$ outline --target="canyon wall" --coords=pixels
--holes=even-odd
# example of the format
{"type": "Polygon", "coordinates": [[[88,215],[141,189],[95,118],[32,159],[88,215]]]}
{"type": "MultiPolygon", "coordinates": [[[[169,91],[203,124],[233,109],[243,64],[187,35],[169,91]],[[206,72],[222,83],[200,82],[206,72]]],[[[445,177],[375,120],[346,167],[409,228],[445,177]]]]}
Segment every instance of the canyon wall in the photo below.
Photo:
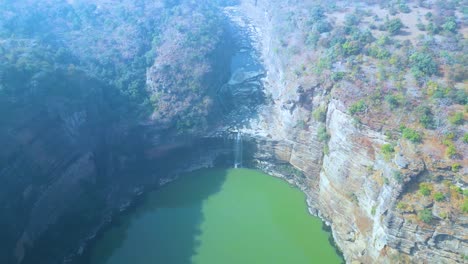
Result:
{"type": "MultiPolygon", "coordinates": [[[[298,186],[306,193],[311,212],[318,215],[331,226],[335,242],[343,253],[347,263],[463,263],[468,248],[466,227],[468,218],[465,213],[456,213],[450,218],[444,218],[437,214],[436,208],[432,212],[435,218],[428,223],[405,217],[405,213],[397,209],[397,204],[405,193],[413,192],[417,185],[429,174],[435,174],[439,176],[466,184],[466,175],[451,172],[447,163],[422,151],[420,147],[405,140],[399,140],[392,155],[385,157],[381,150],[382,146],[391,142],[382,129],[375,125],[375,121],[358,121],[347,109],[347,97],[342,94],[341,89],[348,89],[348,93],[353,93],[353,84],[337,84],[328,79],[313,75],[307,79],[299,79],[292,71],[298,65],[293,61],[288,64],[283,61],[273,43],[278,40],[276,13],[286,4],[273,1],[244,1],[239,10],[244,16],[244,23],[249,25],[267,72],[264,82],[269,104],[261,107],[260,114],[242,129],[243,133],[255,143],[254,154],[255,166],[273,175],[281,177],[298,186]],[[323,112],[324,117],[314,118],[313,112],[318,109],[323,112]],[[288,163],[294,168],[287,168],[288,163]]],[[[423,197],[419,208],[431,208],[434,203],[423,197]]]]}
{"type": "Polygon", "coordinates": [[[0,188],[1,239],[0,263],[57,263],[80,262],[79,256],[85,251],[86,246],[111,219],[131,205],[135,198],[147,190],[157,188],[185,171],[212,165],[219,156],[230,155],[232,145],[220,139],[206,139],[201,136],[216,126],[225,113],[217,103],[216,90],[228,81],[230,58],[237,48],[216,3],[209,1],[186,2],[174,1],[121,1],[117,4],[106,1],[72,1],[54,0],[41,2],[21,1],[0,3],[0,59],[0,178],[3,184],[0,188]]]}

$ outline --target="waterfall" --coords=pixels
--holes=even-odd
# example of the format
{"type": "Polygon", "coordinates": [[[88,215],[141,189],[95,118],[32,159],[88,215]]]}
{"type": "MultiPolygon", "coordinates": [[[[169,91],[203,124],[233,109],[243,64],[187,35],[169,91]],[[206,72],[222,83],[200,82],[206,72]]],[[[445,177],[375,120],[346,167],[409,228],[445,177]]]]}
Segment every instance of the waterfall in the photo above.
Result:
{"type": "Polygon", "coordinates": [[[243,153],[243,148],[242,137],[241,132],[237,132],[236,137],[234,143],[234,168],[238,168],[242,167],[243,153]]]}

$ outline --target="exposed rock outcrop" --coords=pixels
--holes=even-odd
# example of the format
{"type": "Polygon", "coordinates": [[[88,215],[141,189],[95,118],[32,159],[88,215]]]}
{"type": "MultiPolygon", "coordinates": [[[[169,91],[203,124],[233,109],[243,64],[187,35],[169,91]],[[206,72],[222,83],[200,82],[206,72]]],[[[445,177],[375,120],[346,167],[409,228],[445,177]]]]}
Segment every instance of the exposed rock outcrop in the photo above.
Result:
{"type": "Polygon", "coordinates": [[[340,95],[334,93],[334,87],[325,80],[311,80],[307,83],[298,83],[293,79],[285,77],[288,69],[283,68],[271,46],[271,42],[275,37],[270,9],[274,3],[263,2],[257,6],[245,0],[240,8],[245,15],[243,23],[250,23],[257,35],[256,47],[261,51],[261,57],[267,72],[264,83],[266,93],[272,100],[260,110],[260,115],[241,130],[255,142],[254,157],[257,167],[274,175],[285,178],[290,182],[299,186],[307,195],[311,212],[318,214],[331,226],[335,242],[342,251],[348,263],[461,263],[468,249],[466,223],[466,216],[462,214],[451,220],[436,218],[430,225],[406,219],[396,208],[397,202],[406,188],[433,167],[433,160],[423,155],[408,143],[401,142],[396,155],[391,159],[385,158],[380,151],[382,145],[389,142],[383,132],[356,121],[348,112],[340,95]],[[326,110],[326,122],[322,124],[311,117],[311,111],[324,106],[326,110]],[[321,125],[329,135],[320,142],[319,135],[321,125]],[[284,170],[283,165],[291,164],[295,169],[284,170]],[[305,92],[307,100],[302,100],[305,92]]]}

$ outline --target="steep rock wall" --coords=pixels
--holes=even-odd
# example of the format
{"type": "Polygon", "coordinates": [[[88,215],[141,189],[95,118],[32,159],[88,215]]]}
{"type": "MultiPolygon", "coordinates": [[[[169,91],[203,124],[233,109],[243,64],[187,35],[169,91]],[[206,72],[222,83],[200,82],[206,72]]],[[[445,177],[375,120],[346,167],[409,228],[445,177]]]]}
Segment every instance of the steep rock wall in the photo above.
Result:
{"type": "Polygon", "coordinates": [[[402,214],[396,209],[396,205],[403,192],[417,182],[419,177],[433,169],[435,161],[424,155],[408,142],[400,141],[396,154],[389,159],[382,155],[380,149],[383,144],[388,143],[383,131],[362,124],[349,114],[340,94],[334,92],[335,86],[325,79],[313,79],[306,82],[298,82],[293,78],[289,77],[291,69],[283,67],[271,44],[275,40],[273,7],[275,3],[260,1],[244,1],[239,8],[257,36],[257,47],[260,51],[267,73],[264,83],[269,103],[261,108],[258,118],[253,120],[241,130],[255,142],[254,154],[255,166],[274,175],[281,177],[298,186],[307,194],[311,212],[320,216],[331,226],[335,242],[342,251],[348,263],[462,263],[467,248],[466,217],[462,214],[449,221],[438,218],[429,225],[413,222],[404,218],[402,214]],[[320,107],[326,108],[326,119],[324,125],[313,119],[310,112],[320,107]],[[320,132],[322,125],[329,136],[320,141],[320,132]],[[292,165],[293,169],[287,168],[288,164],[292,165]]]}

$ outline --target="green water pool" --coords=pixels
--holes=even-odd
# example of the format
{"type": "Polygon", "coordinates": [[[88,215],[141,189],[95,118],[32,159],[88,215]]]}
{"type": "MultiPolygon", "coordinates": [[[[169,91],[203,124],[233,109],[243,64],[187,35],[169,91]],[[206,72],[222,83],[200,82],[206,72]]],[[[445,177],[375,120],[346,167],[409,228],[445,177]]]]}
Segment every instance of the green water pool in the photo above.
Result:
{"type": "Polygon", "coordinates": [[[106,231],[93,248],[91,256],[91,263],[96,264],[190,264],[270,264],[274,263],[283,264],[321,263],[330,264],[343,262],[329,241],[330,234],[322,229],[322,222],[308,213],[304,194],[281,180],[254,170],[244,169],[209,169],[191,173],[151,193],[145,201],[132,212],[120,218],[118,224],[106,231]]]}

